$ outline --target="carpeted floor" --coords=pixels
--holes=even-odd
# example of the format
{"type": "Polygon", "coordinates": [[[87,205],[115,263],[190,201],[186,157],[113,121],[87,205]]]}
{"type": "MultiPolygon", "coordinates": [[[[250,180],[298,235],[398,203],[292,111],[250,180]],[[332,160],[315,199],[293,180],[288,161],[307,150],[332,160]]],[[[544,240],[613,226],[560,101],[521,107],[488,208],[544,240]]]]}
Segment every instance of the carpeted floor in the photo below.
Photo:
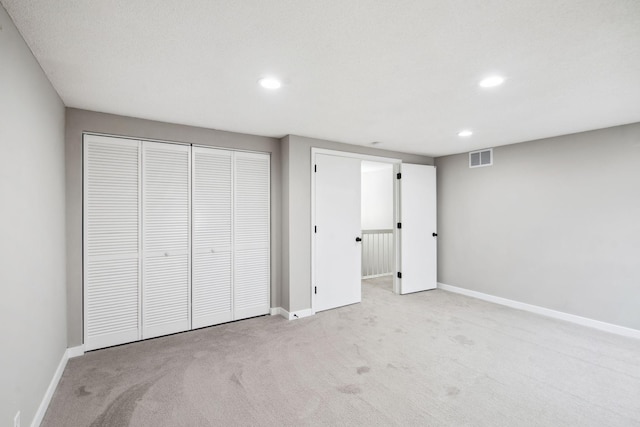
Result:
{"type": "Polygon", "coordinates": [[[320,425],[540,426],[640,426],[640,340],[629,339],[438,290],[403,296],[392,295],[389,279],[376,279],[363,282],[363,302],[290,322],[278,316],[262,317],[88,353],[84,356],[70,360],[44,420],[42,426],[222,426],[247,425],[281,426],[320,425]]]}

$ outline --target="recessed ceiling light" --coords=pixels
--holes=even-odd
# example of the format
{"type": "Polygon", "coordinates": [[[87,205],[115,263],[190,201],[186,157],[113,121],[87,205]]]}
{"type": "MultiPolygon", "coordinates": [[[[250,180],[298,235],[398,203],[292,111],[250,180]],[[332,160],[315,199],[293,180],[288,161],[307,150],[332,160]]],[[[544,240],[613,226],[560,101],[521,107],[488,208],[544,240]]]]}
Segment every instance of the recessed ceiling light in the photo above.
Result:
{"type": "Polygon", "coordinates": [[[270,77],[266,77],[259,80],[259,84],[264,88],[273,90],[278,89],[282,86],[282,84],[278,79],[270,77]]]}
{"type": "Polygon", "coordinates": [[[479,82],[479,86],[483,87],[484,88],[488,88],[495,87],[500,85],[505,81],[504,77],[496,75],[492,76],[491,76],[484,79],[479,82]]]}
{"type": "Polygon", "coordinates": [[[472,131],[468,130],[463,130],[458,133],[458,136],[463,137],[467,137],[472,135],[473,133],[472,131]]]}

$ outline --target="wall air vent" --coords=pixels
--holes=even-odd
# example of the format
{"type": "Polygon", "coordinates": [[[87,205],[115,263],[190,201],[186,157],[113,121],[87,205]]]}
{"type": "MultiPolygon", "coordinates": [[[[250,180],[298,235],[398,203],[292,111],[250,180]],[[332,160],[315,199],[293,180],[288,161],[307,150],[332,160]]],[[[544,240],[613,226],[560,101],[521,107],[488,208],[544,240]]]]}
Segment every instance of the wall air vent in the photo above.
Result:
{"type": "Polygon", "coordinates": [[[488,166],[492,166],[493,162],[493,155],[491,147],[490,149],[486,149],[475,151],[469,153],[469,167],[471,168],[488,166]]]}

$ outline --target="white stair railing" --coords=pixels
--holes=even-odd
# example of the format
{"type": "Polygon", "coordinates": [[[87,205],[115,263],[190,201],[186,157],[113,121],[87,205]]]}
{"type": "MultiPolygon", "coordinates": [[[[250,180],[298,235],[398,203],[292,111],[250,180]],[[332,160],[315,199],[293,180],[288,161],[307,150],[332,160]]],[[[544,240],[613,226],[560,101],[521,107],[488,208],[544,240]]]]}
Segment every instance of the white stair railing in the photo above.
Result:
{"type": "Polygon", "coordinates": [[[393,229],[380,229],[376,230],[362,230],[362,279],[393,275],[394,267],[394,254],[393,229]]]}

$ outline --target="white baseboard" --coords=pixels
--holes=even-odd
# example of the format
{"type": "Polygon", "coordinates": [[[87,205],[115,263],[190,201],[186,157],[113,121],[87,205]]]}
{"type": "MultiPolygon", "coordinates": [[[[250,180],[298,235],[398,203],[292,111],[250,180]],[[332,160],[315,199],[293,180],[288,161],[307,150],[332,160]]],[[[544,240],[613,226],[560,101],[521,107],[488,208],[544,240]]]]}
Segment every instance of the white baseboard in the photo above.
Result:
{"type": "Polygon", "coordinates": [[[73,358],[84,355],[85,351],[84,349],[84,345],[79,345],[81,346],[72,347],[67,349],[67,354],[68,358],[73,358]]]}
{"type": "Polygon", "coordinates": [[[282,315],[282,313],[283,309],[280,307],[274,307],[270,308],[270,314],[271,316],[282,315]]]}
{"type": "Polygon", "coordinates": [[[40,404],[35,414],[30,427],[39,427],[44,417],[56,389],[69,359],[72,358],[84,355],[84,345],[70,348],[65,350],[50,383],[40,404]]]}
{"type": "Polygon", "coordinates": [[[294,312],[289,312],[281,307],[270,308],[270,315],[279,315],[283,317],[288,320],[293,320],[311,316],[316,313],[311,309],[307,309],[294,312]]]}
{"type": "Polygon", "coordinates": [[[63,354],[59,364],[47,389],[43,398],[35,414],[30,427],[39,427],[42,421],[58,384],[66,366],[68,359],[68,353],[66,349],[63,354]]]}
{"type": "Polygon", "coordinates": [[[305,310],[301,310],[293,312],[285,312],[287,315],[288,320],[291,320],[298,319],[315,315],[315,312],[311,309],[303,309],[305,310]]]}
{"type": "Polygon", "coordinates": [[[483,293],[454,286],[441,283],[438,283],[438,288],[447,291],[460,294],[494,303],[530,312],[549,317],[566,321],[623,336],[640,339],[640,330],[633,329],[600,321],[579,316],[546,308],[483,293]]]}

